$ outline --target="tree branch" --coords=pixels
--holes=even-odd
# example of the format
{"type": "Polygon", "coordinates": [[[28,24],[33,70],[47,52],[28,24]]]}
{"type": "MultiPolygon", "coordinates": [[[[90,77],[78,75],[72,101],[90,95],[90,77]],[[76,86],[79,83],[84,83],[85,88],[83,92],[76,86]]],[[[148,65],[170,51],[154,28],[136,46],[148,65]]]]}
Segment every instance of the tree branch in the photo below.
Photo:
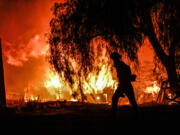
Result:
{"type": "Polygon", "coordinates": [[[148,24],[145,24],[149,26],[145,28],[144,35],[145,33],[146,37],[147,35],[153,47],[155,52],[156,52],[156,54],[160,60],[161,60],[164,65],[167,65],[168,56],[167,56],[158,40],[156,36],[156,34],[154,30],[154,25],[153,27],[152,21],[150,15],[148,15],[148,18],[147,16],[145,22],[148,24]]]}

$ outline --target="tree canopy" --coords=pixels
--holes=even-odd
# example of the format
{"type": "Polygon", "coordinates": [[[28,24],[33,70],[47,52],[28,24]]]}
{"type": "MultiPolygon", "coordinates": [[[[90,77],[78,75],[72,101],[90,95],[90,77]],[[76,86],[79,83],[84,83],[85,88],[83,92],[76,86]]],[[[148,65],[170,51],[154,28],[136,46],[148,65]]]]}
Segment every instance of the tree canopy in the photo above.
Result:
{"type": "Polygon", "coordinates": [[[65,58],[63,62],[58,62],[59,59],[66,56],[61,56],[63,55],[61,51],[62,49],[64,54],[73,55],[73,58],[77,56],[77,50],[80,54],[76,60],[80,60],[79,63],[82,63],[82,68],[85,67],[84,70],[91,66],[92,59],[90,52],[90,46],[89,44],[92,39],[98,36],[100,36],[107,41],[113,46],[122,50],[128,54],[132,60],[136,60],[137,47],[138,49],[137,43],[141,44],[142,38],[142,34],[138,29],[138,20],[137,15],[138,9],[143,8],[148,10],[149,6],[146,2],[145,6],[143,1],[139,1],[139,3],[133,0],[116,1],[110,0],[92,0],[88,1],[84,0],[68,0],[64,3],[57,3],[54,5],[53,12],[54,16],[50,23],[51,29],[50,42],[51,46],[52,62],[57,70],[58,71],[64,70],[69,72],[66,72],[67,76],[70,76],[70,72],[70,68],[66,58],[65,58]]]}
{"type": "Polygon", "coordinates": [[[64,71],[67,79],[73,83],[72,74],[75,74],[72,63],[72,58],[78,63],[80,67],[76,74],[86,73],[90,69],[93,60],[92,53],[90,50],[90,43],[93,38],[100,37],[109,43],[112,47],[121,49],[125,54],[126,52],[131,60],[137,60],[137,51],[139,46],[140,46],[144,36],[148,37],[158,57],[162,63],[166,68],[170,80],[177,79],[176,75],[173,71],[175,67],[169,65],[173,65],[172,60],[174,61],[176,47],[178,46],[179,41],[177,37],[179,28],[178,18],[179,14],[176,4],[178,5],[179,1],[157,0],[123,0],[119,1],[115,0],[68,0],[63,3],[55,3],[53,10],[54,17],[52,19],[50,23],[51,31],[49,40],[51,47],[51,57],[50,61],[58,72],[64,71]],[[167,55],[166,50],[170,50],[167,55]],[[156,21],[153,20],[154,16],[156,21]],[[155,14],[153,17],[153,13],[155,14]]]}

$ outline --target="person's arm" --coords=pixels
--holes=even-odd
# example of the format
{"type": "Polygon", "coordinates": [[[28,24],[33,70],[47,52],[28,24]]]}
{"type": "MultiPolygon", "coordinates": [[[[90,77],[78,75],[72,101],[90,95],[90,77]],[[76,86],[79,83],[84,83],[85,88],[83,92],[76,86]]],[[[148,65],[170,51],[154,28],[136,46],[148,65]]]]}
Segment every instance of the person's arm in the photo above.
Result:
{"type": "Polygon", "coordinates": [[[136,75],[135,74],[131,74],[131,81],[136,81],[136,75]]]}

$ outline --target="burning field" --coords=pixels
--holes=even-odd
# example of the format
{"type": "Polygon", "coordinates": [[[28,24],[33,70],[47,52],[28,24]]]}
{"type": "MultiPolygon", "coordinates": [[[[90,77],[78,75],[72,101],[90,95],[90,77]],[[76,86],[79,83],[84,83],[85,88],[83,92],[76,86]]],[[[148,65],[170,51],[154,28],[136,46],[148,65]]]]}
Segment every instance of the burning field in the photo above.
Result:
{"type": "MultiPolygon", "coordinates": [[[[67,73],[62,71],[59,74],[49,62],[50,60],[52,64],[50,56],[53,53],[48,42],[49,23],[52,16],[50,9],[53,5],[55,1],[48,1],[48,0],[41,5],[41,1],[26,2],[18,1],[7,1],[5,0],[0,2],[1,10],[1,18],[2,18],[0,27],[1,29],[0,37],[2,38],[2,44],[4,68],[5,82],[7,102],[11,104],[14,100],[22,102],[36,101],[40,102],[55,101],[80,101],[92,103],[96,103],[111,104],[111,98],[118,85],[117,73],[113,66],[112,60],[110,60],[109,54],[115,49],[109,45],[109,43],[98,37],[91,41],[90,46],[90,53],[91,51],[93,61],[92,66],[92,70],[86,72],[86,74],[78,72],[81,70],[82,64],[78,59],[83,56],[78,54],[78,50],[73,51],[77,57],[72,57],[72,54],[59,46],[61,64],[69,65],[70,70],[73,74],[70,79],[74,83],[70,83],[67,79],[67,73]]],[[[160,90],[160,84],[153,72],[155,66],[153,60],[155,55],[149,40],[145,39],[143,44],[138,53],[139,64],[131,63],[127,55],[123,55],[123,60],[130,65],[133,73],[137,75],[136,82],[133,83],[136,99],[139,105],[148,102],[156,102],[157,97],[160,90]]],[[[120,99],[119,104],[129,104],[128,99],[120,99]]]]}
{"type": "MultiPolygon", "coordinates": [[[[79,80],[78,76],[73,76],[74,82],[76,82],[72,85],[66,80],[64,76],[64,71],[59,74],[57,73],[48,62],[48,57],[49,49],[45,39],[42,38],[42,36],[37,35],[30,40],[26,48],[24,48],[13,57],[15,49],[6,50],[4,51],[5,57],[7,64],[8,70],[5,66],[5,79],[7,91],[7,100],[17,100],[26,102],[33,101],[41,102],[54,101],[82,101],[82,97],[81,92],[79,86],[79,80]],[[25,75],[19,75],[20,78],[16,79],[17,74],[27,74],[25,75]],[[35,47],[40,45],[41,48],[35,47]],[[34,62],[41,61],[38,63],[34,62]]],[[[106,44],[102,44],[101,53],[97,52],[95,47],[94,50],[94,57],[96,60],[93,64],[94,66],[92,71],[88,73],[87,78],[81,76],[81,88],[85,97],[85,102],[94,103],[100,103],[111,104],[111,100],[112,96],[118,85],[117,73],[113,67],[107,52],[106,44]]],[[[137,101],[140,104],[147,102],[151,102],[156,101],[158,93],[160,90],[160,86],[157,82],[156,78],[153,74],[153,67],[154,65],[152,61],[148,61],[149,57],[153,57],[153,53],[151,49],[144,47],[139,55],[143,55],[144,51],[143,49],[148,50],[151,56],[147,56],[147,58],[141,59],[142,63],[139,64],[139,70],[133,70],[137,75],[137,81],[133,83],[137,101]]],[[[128,99],[125,98],[120,101],[120,104],[129,104],[128,99]]],[[[75,69],[78,68],[78,63],[71,61],[75,69]]],[[[128,62],[125,57],[124,59],[128,62]]]]}

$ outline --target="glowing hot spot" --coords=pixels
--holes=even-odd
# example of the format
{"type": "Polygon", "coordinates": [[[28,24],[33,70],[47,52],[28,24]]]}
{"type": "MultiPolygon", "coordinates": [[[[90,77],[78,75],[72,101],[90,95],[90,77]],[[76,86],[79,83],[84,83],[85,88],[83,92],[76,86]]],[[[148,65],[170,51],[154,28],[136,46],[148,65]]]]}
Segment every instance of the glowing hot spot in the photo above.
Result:
{"type": "Polygon", "coordinates": [[[147,87],[145,91],[143,92],[147,93],[151,93],[154,97],[157,93],[158,95],[158,93],[160,90],[161,89],[157,86],[157,82],[155,81],[154,81],[153,86],[147,87]]]}
{"type": "Polygon", "coordinates": [[[61,86],[60,80],[58,74],[57,73],[49,72],[48,71],[47,75],[49,79],[45,82],[45,87],[48,88],[53,88],[51,87],[56,88],[60,88],[61,86]]]}

